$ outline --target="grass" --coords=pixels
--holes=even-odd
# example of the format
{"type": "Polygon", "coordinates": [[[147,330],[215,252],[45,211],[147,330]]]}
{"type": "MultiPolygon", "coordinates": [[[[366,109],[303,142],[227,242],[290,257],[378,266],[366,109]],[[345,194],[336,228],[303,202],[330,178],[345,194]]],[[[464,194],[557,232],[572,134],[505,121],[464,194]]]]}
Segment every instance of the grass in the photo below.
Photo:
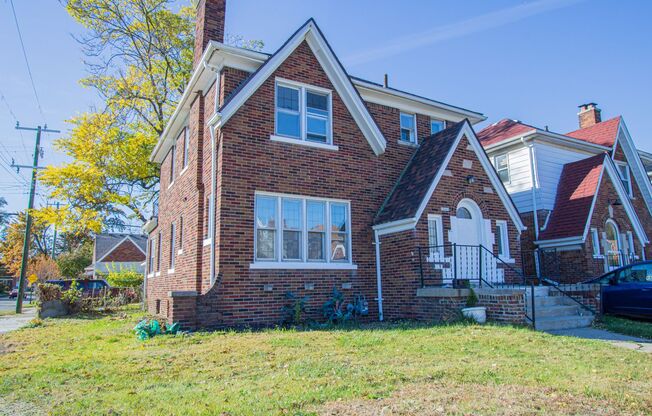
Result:
{"type": "Polygon", "coordinates": [[[596,325],[597,327],[621,334],[652,340],[652,323],[623,318],[609,315],[604,315],[596,325]]]}
{"type": "Polygon", "coordinates": [[[134,308],[111,316],[45,320],[42,326],[0,335],[0,408],[10,413],[87,414],[227,414],[231,415],[306,414],[514,414],[596,414],[611,415],[644,414],[652,410],[652,355],[616,348],[603,342],[555,336],[510,326],[387,324],[337,330],[301,331],[276,329],[256,332],[220,332],[158,337],[144,342],[138,341],[131,330],[142,314],[134,308]]]}

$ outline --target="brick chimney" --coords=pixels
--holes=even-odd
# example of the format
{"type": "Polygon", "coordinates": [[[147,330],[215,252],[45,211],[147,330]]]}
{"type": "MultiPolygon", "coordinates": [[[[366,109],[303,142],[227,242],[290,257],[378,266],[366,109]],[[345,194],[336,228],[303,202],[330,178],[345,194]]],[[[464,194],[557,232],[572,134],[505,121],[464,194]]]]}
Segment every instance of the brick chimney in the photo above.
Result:
{"type": "Polygon", "coordinates": [[[578,114],[579,121],[579,125],[580,129],[586,128],[594,125],[601,122],[601,110],[598,108],[596,103],[587,103],[579,106],[580,110],[578,114]]]}
{"type": "Polygon", "coordinates": [[[225,13],[226,5],[226,0],[195,0],[197,5],[195,36],[193,68],[196,68],[210,40],[224,42],[225,13]]]}

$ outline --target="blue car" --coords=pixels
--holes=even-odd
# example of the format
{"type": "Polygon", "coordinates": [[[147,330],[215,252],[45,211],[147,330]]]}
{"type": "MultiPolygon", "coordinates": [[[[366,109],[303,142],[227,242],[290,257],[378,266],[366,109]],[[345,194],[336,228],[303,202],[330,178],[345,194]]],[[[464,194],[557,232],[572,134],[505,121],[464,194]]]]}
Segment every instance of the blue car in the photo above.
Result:
{"type": "Polygon", "coordinates": [[[646,261],[625,266],[609,272],[598,278],[592,280],[586,283],[599,283],[603,285],[602,289],[603,297],[603,313],[620,315],[638,318],[652,319],[652,261],[646,261]]]}

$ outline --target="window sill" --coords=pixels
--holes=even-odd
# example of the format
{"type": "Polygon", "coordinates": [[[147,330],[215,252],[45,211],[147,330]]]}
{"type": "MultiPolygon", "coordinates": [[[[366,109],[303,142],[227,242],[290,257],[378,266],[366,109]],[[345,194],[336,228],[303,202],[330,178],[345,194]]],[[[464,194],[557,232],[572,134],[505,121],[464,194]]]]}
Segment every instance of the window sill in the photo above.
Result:
{"type": "Polygon", "coordinates": [[[154,273],[151,273],[147,275],[147,278],[153,278],[154,277],[154,273]]]}
{"type": "Polygon", "coordinates": [[[173,181],[168,185],[167,189],[169,189],[174,185],[174,181],[173,181]]]}
{"type": "Polygon", "coordinates": [[[415,148],[419,146],[418,145],[417,143],[408,142],[400,139],[396,142],[400,145],[407,146],[407,147],[411,147],[415,148]]]}
{"type": "Polygon", "coordinates": [[[160,277],[161,273],[162,272],[156,272],[155,275],[155,277],[160,277]]]}
{"type": "Polygon", "coordinates": [[[603,259],[604,257],[604,255],[593,255],[593,258],[596,259],[603,259]]]}
{"type": "Polygon", "coordinates": [[[179,255],[183,254],[183,249],[179,249],[177,252],[178,256],[179,255]]]}
{"type": "Polygon", "coordinates": [[[174,268],[171,268],[167,270],[168,275],[169,274],[173,274],[175,270],[174,268]]]}
{"type": "Polygon", "coordinates": [[[181,177],[188,169],[189,165],[186,165],[181,171],[178,176],[181,177]]]}
{"type": "Polygon", "coordinates": [[[211,245],[212,241],[212,239],[208,238],[203,240],[203,245],[204,247],[207,246],[211,245]]]}
{"type": "Polygon", "coordinates": [[[272,141],[299,145],[327,150],[338,151],[339,147],[335,145],[329,144],[312,142],[299,139],[275,135],[271,135],[270,138],[272,141]]]}
{"type": "Polygon", "coordinates": [[[272,270],[278,270],[291,269],[295,270],[299,269],[312,270],[357,270],[357,264],[345,263],[317,263],[295,262],[255,262],[250,264],[250,269],[261,270],[269,269],[272,270]]]}
{"type": "Polygon", "coordinates": [[[515,260],[516,259],[507,257],[499,256],[498,258],[505,263],[510,264],[514,264],[515,262],[515,260]]]}

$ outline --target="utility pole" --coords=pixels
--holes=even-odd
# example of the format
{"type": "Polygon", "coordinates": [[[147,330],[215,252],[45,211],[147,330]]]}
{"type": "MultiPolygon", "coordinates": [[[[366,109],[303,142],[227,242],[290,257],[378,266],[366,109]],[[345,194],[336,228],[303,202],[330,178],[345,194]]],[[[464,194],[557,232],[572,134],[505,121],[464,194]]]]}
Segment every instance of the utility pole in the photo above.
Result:
{"type": "Polygon", "coordinates": [[[36,131],[36,140],[33,159],[32,172],[30,187],[30,191],[26,216],[26,222],[20,276],[18,290],[18,294],[16,302],[16,314],[22,313],[23,298],[25,290],[25,278],[28,260],[30,238],[32,221],[31,210],[33,209],[38,167],[39,157],[41,149],[40,148],[41,133],[45,132],[52,133],[60,133],[60,131],[48,129],[46,124],[43,128],[40,125],[35,128],[27,127],[21,127],[17,121],[16,129],[21,130],[36,131]]]}

